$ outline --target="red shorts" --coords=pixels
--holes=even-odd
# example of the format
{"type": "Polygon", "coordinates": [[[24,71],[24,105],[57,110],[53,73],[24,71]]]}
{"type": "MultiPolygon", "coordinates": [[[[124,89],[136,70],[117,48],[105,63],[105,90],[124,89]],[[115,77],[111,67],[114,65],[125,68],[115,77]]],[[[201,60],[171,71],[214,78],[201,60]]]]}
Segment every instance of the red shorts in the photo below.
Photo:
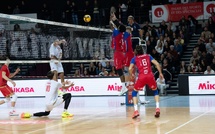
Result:
{"type": "Polygon", "coordinates": [[[2,87],[1,85],[0,90],[2,93],[4,97],[8,97],[12,95],[13,93],[14,95],[14,90],[13,92],[12,88],[7,85],[3,86],[2,87]]]}
{"type": "Polygon", "coordinates": [[[134,89],[137,90],[142,90],[145,85],[148,85],[150,89],[157,89],[157,85],[153,74],[150,75],[149,73],[149,75],[139,74],[138,78],[135,84],[134,85],[134,89]]]}
{"type": "Polygon", "coordinates": [[[114,54],[114,63],[116,70],[121,69],[123,69],[124,65],[124,53],[123,52],[115,51],[114,54]]]}
{"type": "Polygon", "coordinates": [[[133,52],[129,52],[125,54],[125,66],[128,67],[130,66],[131,59],[134,57],[134,53],[133,52]]]}

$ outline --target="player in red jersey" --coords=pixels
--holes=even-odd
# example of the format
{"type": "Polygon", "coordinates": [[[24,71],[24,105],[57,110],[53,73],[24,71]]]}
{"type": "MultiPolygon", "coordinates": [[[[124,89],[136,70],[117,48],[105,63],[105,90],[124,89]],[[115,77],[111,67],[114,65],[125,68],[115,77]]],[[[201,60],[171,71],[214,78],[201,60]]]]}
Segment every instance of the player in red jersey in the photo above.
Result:
{"type": "Polygon", "coordinates": [[[139,116],[139,114],[137,106],[138,100],[137,95],[139,90],[140,90],[146,85],[148,85],[150,89],[152,89],[154,93],[154,96],[156,104],[156,110],[155,117],[159,117],[160,115],[159,100],[159,96],[157,87],[153,72],[152,73],[151,67],[151,63],[153,63],[156,67],[159,73],[160,80],[164,78],[159,64],[153,57],[147,54],[144,54],[144,50],[143,50],[142,46],[137,46],[135,50],[136,55],[133,59],[132,57],[131,63],[129,67],[129,72],[131,75],[132,80],[134,76],[133,74],[132,76],[134,66],[136,65],[137,68],[139,73],[138,78],[135,84],[134,85],[134,89],[132,92],[133,101],[134,105],[134,113],[132,117],[134,119],[139,116]]]}
{"type": "Polygon", "coordinates": [[[10,60],[8,59],[6,59],[6,63],[1,67],[0,74],[0,90],[5,98],[5,99],[0,101],[0,105],[6,103],[10,102],[11,100],[11,106],[12,110],[9,113],[9,115],[13,116],[14,115],[19,115],[17,114],[16,114],[15,110],[15,106],[17,98],[17,96],[12,89],[12,88],[7,85],[7,83],[8,81],[12,83],[13,86],[16,86],[16,84],[13,80],[9,79],[13,77],[21,70],[19,68],[17,69],[16,70],[14,73],[10,73],[8,66],[9,66],[10,62],[10,60]]]}
{"type": "Polygon", "coordinates": [[[114,27],[113,32],[112,38],[112,42],[111,46],[114,50],[114,63],[117,74],[119,75],[122,83],[122,88],[120,94],[121,95],[122,95],[128,91],[127,87],[126,89],[125,81],[125,77],[123,73],[124,63],[124,58],[125,58],[124,54],[125,50],[125,46],[123,40],[125,30],[126,32],[126,27],[122,24],[119,23],[116,18],[114,14],[112,14],[113,18],[112,16],[112,23],[114,27]]]}
{"type": "MultiPolygon", "coordinates": [[[[131,31],[131,27],[129,26],[126,27],[126,32],[125,32],[123,37],[125,48],[125,54],[124,67],[124,71],[126,86],[129,86],[129,80],[130,82],[128,69],[129,68],[131,59],[134,57],[134,54],[132,46],[132,41],[131,36],[132,38],[131,31]]],[[[135,82],[132,80],[131,80],[131,81],[135,82]]]]}

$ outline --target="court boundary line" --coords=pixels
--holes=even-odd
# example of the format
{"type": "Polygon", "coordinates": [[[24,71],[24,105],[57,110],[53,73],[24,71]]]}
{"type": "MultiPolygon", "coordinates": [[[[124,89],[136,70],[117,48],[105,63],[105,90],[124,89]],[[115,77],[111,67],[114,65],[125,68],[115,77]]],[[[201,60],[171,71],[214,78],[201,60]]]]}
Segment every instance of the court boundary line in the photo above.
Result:
{"type": "MultiPolygon", "coordinates": [[[[101,112],[96,114],[90,115],[80,118],[76,119],[77,120],[72,120],[73,123],[79,121],[89,118],[95,116],[101,115],[106,113],[110,113],[111,112],[119,109],[125,106],[121,106],[118,108],[116,108],[109,111],[101,112]]],[[[68,121],[68,122],[59,123],[55,125],[50,126],[45,128],[41,128],[33,131],[27,132],[24,134],[30,134],[41,131],[52,128],[59,126],[64,125],[71,123],[71,122],[68,121]]],[[[168,97],[164,99],[165,100],[170,98],[177,97],[175,96],[170,96],[172,97],[168,97]]],[[[164,100],[159,100],[161,101],[159,102],[163,101],[164,100]]]]}
{"type": "Polygon", "coordinates": [[[165,133],[165,134],[169,134],[177,130],[190,123],[201,117],[214,110],[215,108],[212,108],[212,109],[205,112],[192,119],[188,121],[173,129],[165,133]]]}

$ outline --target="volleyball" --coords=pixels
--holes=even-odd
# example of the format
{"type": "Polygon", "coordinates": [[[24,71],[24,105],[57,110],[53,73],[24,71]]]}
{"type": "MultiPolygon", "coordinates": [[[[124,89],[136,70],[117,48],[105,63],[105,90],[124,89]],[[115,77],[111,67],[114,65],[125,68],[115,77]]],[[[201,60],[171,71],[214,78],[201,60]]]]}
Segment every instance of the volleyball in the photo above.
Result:
{"type": "Polygon", "coordinates": [[[86,22],[90,22],[91,20],[91,16],[89,15],[84,15],[83,20],[86,22]]]}

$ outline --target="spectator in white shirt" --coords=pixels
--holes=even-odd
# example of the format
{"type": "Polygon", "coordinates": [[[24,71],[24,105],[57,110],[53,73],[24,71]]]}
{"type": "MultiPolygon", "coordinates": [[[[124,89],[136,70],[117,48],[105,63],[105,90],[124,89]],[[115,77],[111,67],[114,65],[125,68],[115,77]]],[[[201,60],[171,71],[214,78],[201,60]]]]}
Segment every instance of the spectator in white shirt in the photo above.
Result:
{"type": "Polygon", "coordinates": [[[207,66],[207,68],[205,72],[203,73],[206,74],[215,74],[214,70],[212,70],[210,66],[207,66]]]}

